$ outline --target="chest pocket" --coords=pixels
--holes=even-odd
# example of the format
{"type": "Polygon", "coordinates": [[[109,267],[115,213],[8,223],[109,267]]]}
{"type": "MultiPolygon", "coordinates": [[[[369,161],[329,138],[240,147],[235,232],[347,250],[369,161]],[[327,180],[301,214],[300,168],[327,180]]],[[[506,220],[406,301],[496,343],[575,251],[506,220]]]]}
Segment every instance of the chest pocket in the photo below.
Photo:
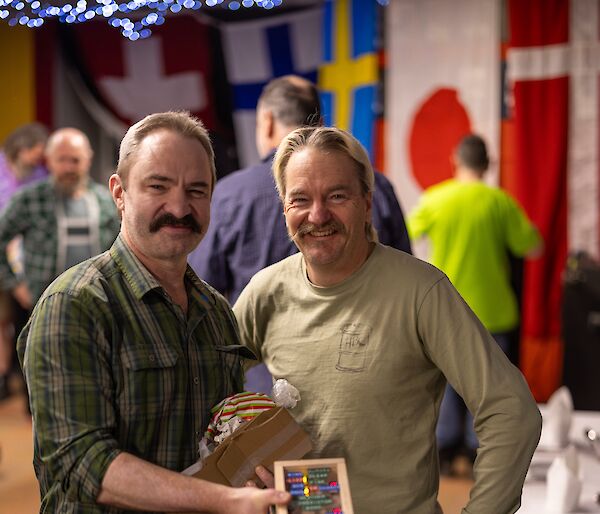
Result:
{"type": "Polygon", "coordinates": [[[185,396],[186,367],[181,368],[177,350],[158,338],[142,342],[125,338],[121,353],[123,369],[122,385],[117,400],[122,416],[138,419],[153,419],[168,416],[171,408],[179,395],[185,396]]]}

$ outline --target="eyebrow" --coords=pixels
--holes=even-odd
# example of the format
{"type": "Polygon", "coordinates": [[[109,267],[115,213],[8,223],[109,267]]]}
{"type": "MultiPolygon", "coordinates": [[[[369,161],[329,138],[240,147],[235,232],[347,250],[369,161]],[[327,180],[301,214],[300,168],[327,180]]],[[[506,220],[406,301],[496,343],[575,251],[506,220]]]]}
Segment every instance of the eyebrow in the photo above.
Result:
{"type": "MultiPolygon", "coordinates": [[[[352,186],[345,184],[337,184],[325,190],[327,195],[335,191],[352,191],[352,186]]],[[[293,188],[288,191],[289,196],[300,194],[306,194],[306,193],[304,188],[293,188]]]]}
{"type": "MultiPolygon", "coordinates": [[[[163,175],[157,174],[153,174],[144,178],[144,182],[155,181],[167,183],[175,183],[174,179],[163,175]]],[[[203,187],[207,188],[210,187],[209,183],[205,181],[196,181],[186,185],[186,187],[203,187]]]]}

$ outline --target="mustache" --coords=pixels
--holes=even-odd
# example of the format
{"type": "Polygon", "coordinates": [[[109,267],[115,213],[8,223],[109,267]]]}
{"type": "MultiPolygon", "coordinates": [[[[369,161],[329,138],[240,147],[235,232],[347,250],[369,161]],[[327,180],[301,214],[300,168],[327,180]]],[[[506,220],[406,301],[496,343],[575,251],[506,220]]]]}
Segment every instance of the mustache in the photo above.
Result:
{"type": "Polygon", "coordinates": [[[193,232],[200,233],[201,231],[201,227],[191,214],[189,214],[181,218],[176,217],[169,213],[165,213],[153,220],[148,228],[151,233],[157,232],[161,228],[165,226],[182,227],[190,228],[193,232]]]}
{"type": "Polygon", "coordinates": [[[323,225],[319,225],[312,223],[306,222],[301,225],[294,234],[291,235],[291,239],[294,241],[303,236],[312,232],[316,230],[328,230],[332,229],[338,232],[343,232],[343,226],[342,226],[336,222],[329,222],[323,225]]]}

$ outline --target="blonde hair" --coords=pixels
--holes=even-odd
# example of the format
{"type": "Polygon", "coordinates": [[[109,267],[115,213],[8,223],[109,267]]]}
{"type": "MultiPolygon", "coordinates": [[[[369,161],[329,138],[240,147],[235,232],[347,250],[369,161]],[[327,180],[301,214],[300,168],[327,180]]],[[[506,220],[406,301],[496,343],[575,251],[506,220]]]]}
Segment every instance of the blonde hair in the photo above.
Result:
{"type": "MultiPolygon", "coordinates": [[[[354,163],[354,170],[359,181],[361,192],[365,196],[373,192],[374,188],[374,173],[367,152],[357,139],[347,132],[341,129],[333,127],[302,127],[293,131],[282,140],[275,155],[273,163],[273,173],[279,195],[283,202],[286,192],[286,169],[292,154],[307,148],[311,148],[325,152],[337,152],[348,157],[354,163]]],[[[378,241],[378,236],[370,220],[365,227],[368,241],[378,241]]]]}
{"type": "Polygon", "coordinates": [[[127,176],[132,164],[132,160],[136,156],[142,141],[150,134],[161,129],[170,130],[185,137],[195,139],[201,143],[207,154],[211,166],[212,178],[212,190],[216,182],[216,170],[214,158],[214,153],[208,132],[200,120],[186,111],[170,111],[148,115],[130,127],[123,139],[120,146],[117,173],[126,185],[127,176]]]}

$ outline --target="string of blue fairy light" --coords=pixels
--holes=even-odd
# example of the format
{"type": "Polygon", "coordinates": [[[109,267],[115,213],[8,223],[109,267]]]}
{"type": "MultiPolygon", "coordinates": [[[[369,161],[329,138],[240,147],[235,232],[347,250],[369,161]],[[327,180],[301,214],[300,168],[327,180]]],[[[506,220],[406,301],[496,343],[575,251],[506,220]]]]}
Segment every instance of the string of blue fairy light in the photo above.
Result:
{"type": "MultiPolygon", "coordinates": [[[[7,20],[9,26],[23,25],[32,28],[42,27],[46,19],[57,19],[61,22],[69,24],[82,23],[94,19],[103,18],[107,20],[109,25],[119,30],[123,36],[133,41],[150,37],[152,33],[151,26],[164,24],[166,15],[187,10],[195,11],[204,7],[223,7],[234,11],[243,8],[252,8],[257,7],[269,10],[281,6],[284,0],[203,0],[121,0],[120,4],[117,0],[78,0],[74,3],[64,0],[64,5],[54,5],[45,1],[35,0],[0,0],[0,20],[7,20]],[[142,8],[144,15],[135,21],[125,15],[135,13],[142,8]]],[[[382,5],[388,5],[390,0],[375,0],[382,5]]]]}
{"type": "Polygon", "coordinates": [[[133,41],[149,37],[152,33],[151,27],[155,25],[162,25],[165,21],[165,17],[171,13],[177,13],[187,10],[195,11],[204,7],[224,7],[234,11],[243,8],[260,7],[266,9],[271,9],[281,5],[284,0],[203,0],[135,0],[123,1],[109,0],[79,0],[59,6],[37,0],[0,0],[0,19],[7,20],[9,26],[23,25],[32,28],[41,27],[47,19],[55,18],[62,22],[69,24],[83,23],[94,19],[103,18],[107,20],[110,26],[120,30],[123,36],[133,41]],[[136,12],[143,8],[144,15],[139,19],[134,21],[127,17],[127,14],[136,12]]]}

